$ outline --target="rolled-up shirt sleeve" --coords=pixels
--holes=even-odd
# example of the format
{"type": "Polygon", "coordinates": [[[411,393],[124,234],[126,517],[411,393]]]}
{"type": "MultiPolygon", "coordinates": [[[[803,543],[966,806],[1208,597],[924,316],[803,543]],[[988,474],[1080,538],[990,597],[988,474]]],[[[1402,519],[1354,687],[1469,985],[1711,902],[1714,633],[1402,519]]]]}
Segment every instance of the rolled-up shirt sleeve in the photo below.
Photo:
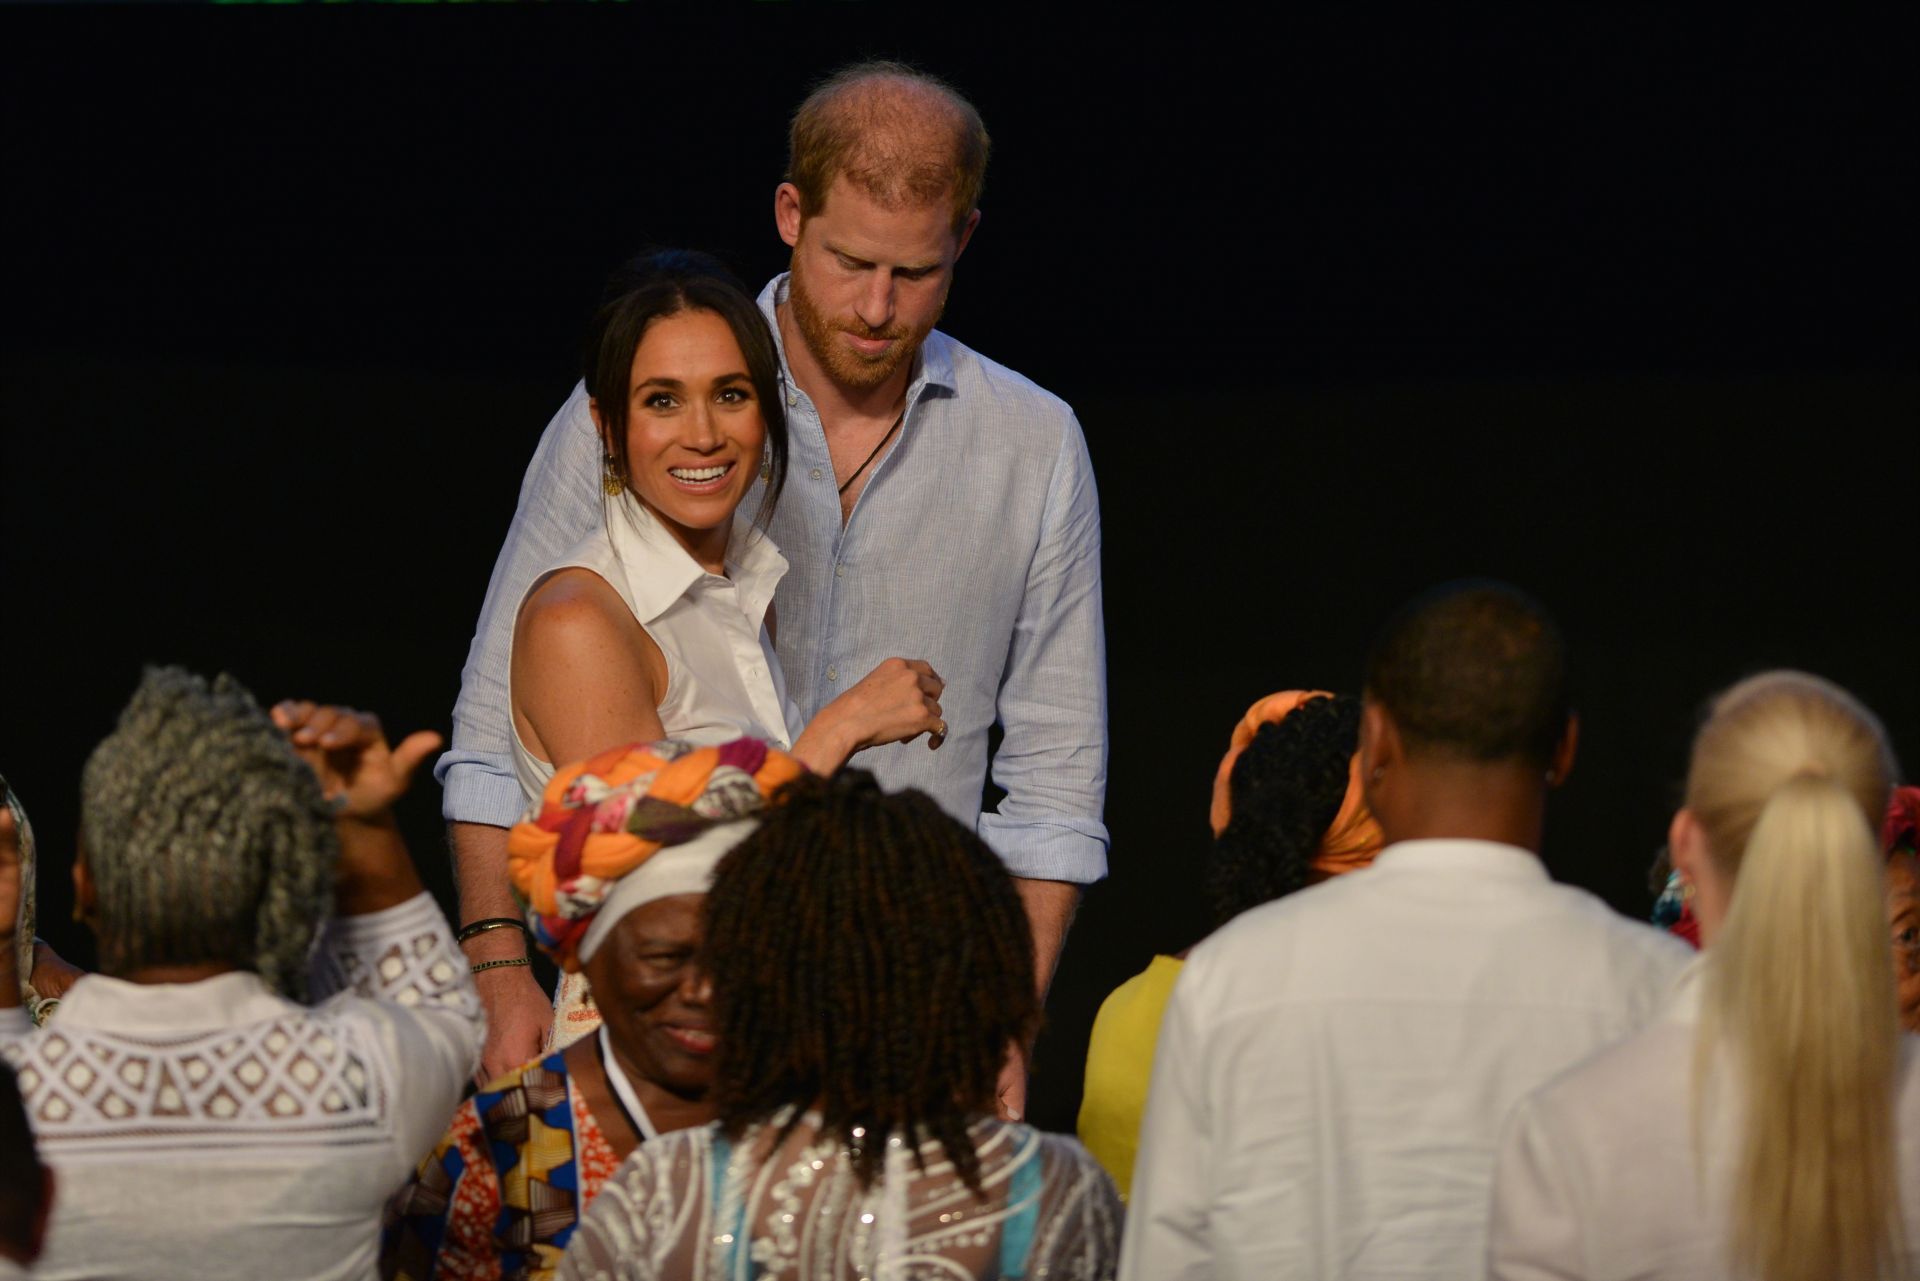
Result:
{"type": "Polygon", "coordinates": [[[1105,654],[1101,582],[1099,502],[1090,460],[1079,424],[1068,415],[1048,492],[1040,542],[1033,558],[996,706],[1004,737],[993,763],[993,780],[1007,792],[996,813],[981,814],[978,831],[1016,876],[1087,884],[1106,876],[1109,836],[1102,820],[1107,766],[1105,654]]]}
{"type": "Polygon", "coordinates": [[[525,805],[513,768],[508,681],[512,631],[519,604],[535,577],[600,524],[599,447],[584,385],[578,385],[549,423],[523,478],[515,515],[495,565],[462,676],[461,691],[454,711],[452,747],[435,764],[435,777],[443,784],[443,815],[447,820],[509,826],[519,818],[525,805]]]}

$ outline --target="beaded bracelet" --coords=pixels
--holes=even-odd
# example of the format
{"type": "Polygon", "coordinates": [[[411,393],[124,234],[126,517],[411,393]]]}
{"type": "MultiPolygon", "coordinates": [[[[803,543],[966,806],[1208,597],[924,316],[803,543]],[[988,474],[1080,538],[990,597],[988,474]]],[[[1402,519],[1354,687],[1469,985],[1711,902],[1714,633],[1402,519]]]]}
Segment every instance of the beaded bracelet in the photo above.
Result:
{"type": "Polygon", "coordinates": [[[531,960],[526,957],[489,960],[470,965],[471,973],[476,974],[488,970],[505,967],[531,966],[531,960]]]}
{"type": "Polygon", "coordinates": [[[507,917],[495,917],[476,920],[461,928],[456,934],[456,943],[463,943],[480,934],[493,930],[512,927],[520,930],[532,941],[531,931],[522,919],[507,917]]]}

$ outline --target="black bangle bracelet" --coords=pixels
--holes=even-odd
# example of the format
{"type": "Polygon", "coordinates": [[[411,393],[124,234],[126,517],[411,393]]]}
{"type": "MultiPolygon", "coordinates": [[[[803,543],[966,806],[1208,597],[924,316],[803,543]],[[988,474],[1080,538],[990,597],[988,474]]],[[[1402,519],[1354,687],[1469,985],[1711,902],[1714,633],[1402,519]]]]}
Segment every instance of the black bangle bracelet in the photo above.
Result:
{"type": "Polygon", "coordinates": [[[482,918],[470,923],[460,929],[456,934],[456,943],[463,943],[480,934],[493,930],[512,927],[521,930],[531,944],[532,934],[525,922],[517,918],[504,917],[482,918]]]}

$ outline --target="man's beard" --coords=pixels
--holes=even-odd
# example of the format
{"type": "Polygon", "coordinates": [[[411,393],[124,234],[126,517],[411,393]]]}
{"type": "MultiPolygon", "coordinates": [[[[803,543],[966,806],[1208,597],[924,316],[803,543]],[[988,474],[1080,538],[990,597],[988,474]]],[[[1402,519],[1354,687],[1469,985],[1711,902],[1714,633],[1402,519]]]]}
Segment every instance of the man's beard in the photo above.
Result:
{"type": "Polygon", "coordinates": [[[807,290],[797,251],[790,265],[788,297],[794,319],[810,353],[836,383],[851,390],[870,390],[887,382],[902,366],[911,361],[944,310],[945,295],[924,327],[916,329],[897,324],[878,331],[855,319],[837,321],[824,314],[807,290]],[[887,339],[891,344],[885,352],[870,359],[834,339],[836,334],[844,332],[866,339],[887,339]]]}

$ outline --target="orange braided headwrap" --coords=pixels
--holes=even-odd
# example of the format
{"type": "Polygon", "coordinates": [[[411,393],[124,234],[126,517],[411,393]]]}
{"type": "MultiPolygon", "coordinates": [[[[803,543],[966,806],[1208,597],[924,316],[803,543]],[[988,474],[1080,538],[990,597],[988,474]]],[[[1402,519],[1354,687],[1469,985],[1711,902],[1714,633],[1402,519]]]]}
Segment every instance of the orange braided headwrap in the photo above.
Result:
{"type": "MultiPolygon", "coordinates": [[[[1358,751],[1350,761],[1348,786],[1342,805],[1323,837],[1312,865],[1315,875],[1322,878],[1367,866],[1384,844],[1382,833],[1363,800],[1358,751]]],[[[1216,838],[1225,830],[1231,814],[1230,779],[1233,767],[1264,723],[1277,723],[1309,700],[1334,696],[1324,690],[1291,690],[1272,694],[1256,702],[1235,727],[1228,749],[1216,773],[1209,818],[1216,838]]]]}

